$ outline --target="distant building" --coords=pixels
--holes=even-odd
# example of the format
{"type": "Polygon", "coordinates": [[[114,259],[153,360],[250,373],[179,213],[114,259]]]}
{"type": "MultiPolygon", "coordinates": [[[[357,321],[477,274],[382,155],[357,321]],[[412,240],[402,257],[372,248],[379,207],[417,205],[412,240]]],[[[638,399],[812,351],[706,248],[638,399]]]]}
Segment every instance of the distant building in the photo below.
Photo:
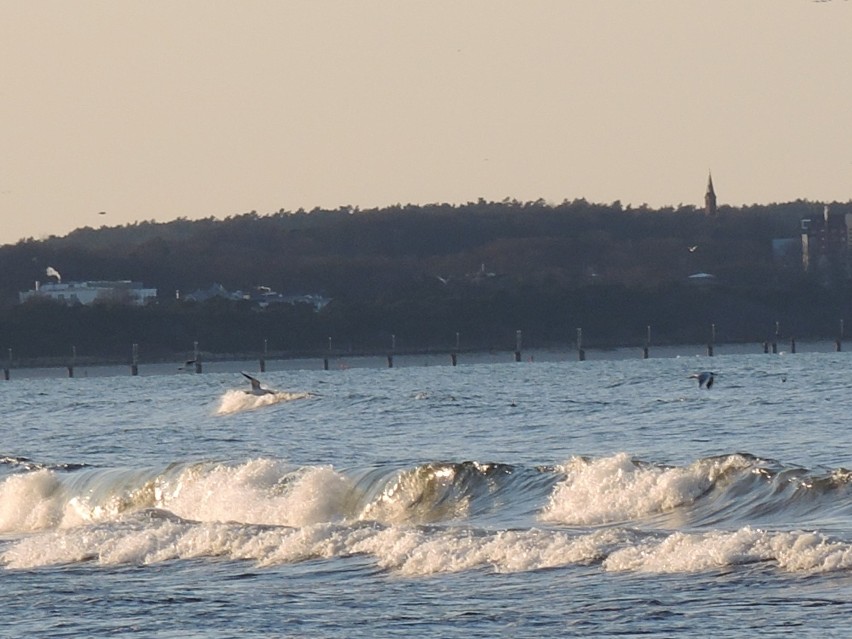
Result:
{"type": "Polygon", "coordinates": [[[802,266],[806,272],[833,267],[847,270],[849,245],[848,222],[849,215],[837,214],[830,213],[829,207],[825,206],[822,216],[802,219],[801,225],[802,266]]]}
{"type": "Polygon", "coordinates": [[[205,302],[212,299],[217,298],[233,301],[242,300],[244,295],[241,291],[231,292],[226,289],[220,283],[215,283],[206,289],[199,289],[184,296],[183,299],[189,302],[205,302]]]}
{"type": "Polygon", "coordinates": [[[219,283],[215,283],[205,290],[200,289],[186,295],[182,299],[188,302],[205,302],[215,298],[233,301],[243,301],[251,303],[256,308],[266,308],[274,304],[309,304],[318,312],[332,300],[318,294],[307,294],[285,295],[274,291],[268,286],[255,286],[247,293],[240,291],[229,291],[219,283]]]}
{"type": "Polygon", "coordinates": [[[705,195],[705,213],[711,216],[715,215],[717,211],[716,196],[712,180],[712,174],[709,174],[707,188],[705,195]]]}
{"type": "Polygon", "coordinates": [[[42,284],[36,281],[34,289],[19,293],[19,299],[21,303],[36,299],[47,299],[70,305],[90,305],[96,302],[112,302],[138,306],[142,306],[156,300],[158,290],[154,288],[145,288],[141,283],[128,280],[115,281],[53,282],[42,284]]]}

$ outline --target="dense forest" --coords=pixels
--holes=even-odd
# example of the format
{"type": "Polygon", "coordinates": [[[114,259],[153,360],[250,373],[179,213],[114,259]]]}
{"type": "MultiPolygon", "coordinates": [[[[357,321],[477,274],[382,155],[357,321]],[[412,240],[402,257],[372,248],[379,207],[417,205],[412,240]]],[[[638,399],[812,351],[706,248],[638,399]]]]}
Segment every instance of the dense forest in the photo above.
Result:
{"type": "MultiPolygon", "coordinates": [[[[799,240],[802,218],[821,216],[824,204],[806,201],[734,208],[722,206],[713,217],[692,206],[658,209],[576,201],[561,202],[480,201],[463,205],[412,205],[366,210],[353,208],[237,215],[223,220],[144,222],[119,227],[83,228],[64,236],[0,246],[0,345],[24,359],[62,355],[73,345],[82,354],[104,358],[126,358],[131,343],[138,343],[144,357],[165,358],[186,352],[196,340],[208,353],[254,353],[266,339],[270,352],[285,355],[335,350],[383,352],[394,342],[399,351],[460,348],[513,349],[516,330],[522,330],[526,347],[570,346],[581,326],[588,346],[640,345],[651,324],[655,343],[704,342],[714,322],[718,341],[763,341],[780,321],[785,333],[803,338],[835,337],[839,318],[852,317],[851,287],[846,270],[804,273],[798,248],[786,254],[773,251],[773,240],[799,240]],[[158,303],[139,308],[112,303],[69,307],[41,300],[18,304],[18,293],[45,279],[45,268],[54,266],[66,280],[136,280],[159,290],[158,303]],[[262,285],[287,294],[323,294],[331,303],[318,310],[306,304],[275,304],[263,309],[246,301],[186,302],[186,293],[216,284],[243,292],[262,285]],[[691,279],[697,273],[712,274],[712,281],[691,279]]],[[[832,213],[852,213],[851,203],[831,203],[832,213]]]]}

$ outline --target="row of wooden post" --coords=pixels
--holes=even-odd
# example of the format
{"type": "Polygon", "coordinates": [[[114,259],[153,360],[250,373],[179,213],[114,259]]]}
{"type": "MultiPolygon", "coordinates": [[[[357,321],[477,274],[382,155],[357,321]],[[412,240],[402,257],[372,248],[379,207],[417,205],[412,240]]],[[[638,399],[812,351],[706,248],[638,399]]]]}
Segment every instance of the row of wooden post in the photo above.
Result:
{"type": "MultiPolygon", "coordinates": [[[[769,340],[765,341],[763,345],[765,354],[778,354],[778,345],[781,340],[780,322],[776,321],[774,339],[770,342],[769,340]]],[[[839,322],[839,329],[837,338],[835,340],[835,351],[841,353],[844,336],[844,321],[842,318],[839,322]]],[[[795,337],[790,337],[790,350],[791,354],[796,354],[796,341],[795,337]]]]}
{"type": "MultiPolygon", "coordinates": [[[[780,322],[776,321],[774,338],[763,343],[764,353],[778,354],[778,344],[781,338],[780,322]]],[[[192,366],[196,373],[202,373],[202,365],[198,341],[193,342],[193,358],[185,363],[192,366]]],[[[131,375],[136,376],[139,371],[139,345],[134,343],[131,350],[131,375]]],[[[585,361],[586,355],[583,345],[583,335],[582,328],[576,328],[576,343],[579,361],[585,361]]],[[[516,330],[514,358],[517,363],[522,360],[522,330],[516,330]]],[[[710,336],[707,346],[707,355],[713,357],[716,338],[716,326],[714,322],[710,327],[710,336]]],[[[651,338],[651,326],[647,325],[645,342],[642,350],[644,359],[650,358],[651,338]]],[[[393,368],[396,349],[396,336],[392,333],[390,350],[387,355],[388,368],[393,368]]],[[[268,340],[264,338],[262,355],[259,360],[260,372],[266,372],[266,362],[268,358],[268,340]]],[[[844,320],[840,319],[838,336],[835,340],[835,352],[841,352],[844,335],[844,320]]],[[[69,377],[74,377],[77,355],[76,346],[72,346],[71,359],[67,367],[69,377]]],[[[457,366],[460,344],[460,333],[456,332],[455,349],[450,354],[452,366],[457,366]]],[[[4,368],[4,380],[10,380],[13,357],[9,347],[7,364],[4,368]]],[[[332,352],[332,338],[328,337],[328,354],[324,358],[324,369],[329,371],[329,364],[332,352]]],[[[790,338],[790,352],[796,354],[796,339],[790,338]]]]}

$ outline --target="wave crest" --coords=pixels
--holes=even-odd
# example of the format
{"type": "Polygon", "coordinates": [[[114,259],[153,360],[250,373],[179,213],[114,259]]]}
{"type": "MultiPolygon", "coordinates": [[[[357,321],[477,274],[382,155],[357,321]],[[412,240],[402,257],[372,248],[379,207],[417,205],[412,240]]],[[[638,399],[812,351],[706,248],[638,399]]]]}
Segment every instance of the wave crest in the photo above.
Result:
{"type": "Polygon", "coordinates": [[[260,567],[295,563],[315,558],[330,559],[363,556],[379,569],[407,577],[413,577],[485,569],[505,574],[577,566],[598,566],[604,571],[650,573],[693,573],[723,570],[762,562],[787,572],[816,573],[852,569],[852,545],[816,533],[802,532],[771,532],[748,527],[731,532],[693,533],[677,532],[662,536],[613,527],[584,533],[542,529],[492,531],[458,527],[385,526],[378,524],[314,524],[302,527],[261,526],[226,522],[193,522],[143,511],[115,522],[31,535],[6,546],[0,554],[0,562],[8,568],[20,569],[94,561],[102,565],[143,564],[214,557],[253,562],[260,567]]]}
{"type": "Polygon", "coordinates": [[[698,498],[706,493],[721,479],[754,466],[754,460],[741,454],[700,460],[686,467],[664,467],[637,462],[624,452],[613,456],[594,460],[576,457],[556,469],[565,474],[565,479],[554,488],[549,503],[541,516],[542,520],[572,525],[601,525],[634,520],[661,513],[669,513],[682,506],[691,504],[698,498]]]}
{"type": "Polygon", "coordinates": [[[220,398],[219,405],[215,412],[219,415],[226,415],[260,408],[280,403],[314,397],[310,392],[278,392],[260,395],[256,395],[239,390],[229,390],[220,398]]]}

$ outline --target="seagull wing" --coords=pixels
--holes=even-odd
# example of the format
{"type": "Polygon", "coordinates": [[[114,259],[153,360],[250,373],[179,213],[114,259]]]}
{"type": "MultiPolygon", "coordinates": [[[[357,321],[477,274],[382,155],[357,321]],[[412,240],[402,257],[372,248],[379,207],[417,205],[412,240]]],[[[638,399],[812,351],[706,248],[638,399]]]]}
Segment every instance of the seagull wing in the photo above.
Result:
{"type": "Polygon", "coordinates": [[[246,377],[250,381],[252,389],[255,391],[261,390],[261,386],[260,381],[248,374],[242,371],[242,375],[246,377]]]}

